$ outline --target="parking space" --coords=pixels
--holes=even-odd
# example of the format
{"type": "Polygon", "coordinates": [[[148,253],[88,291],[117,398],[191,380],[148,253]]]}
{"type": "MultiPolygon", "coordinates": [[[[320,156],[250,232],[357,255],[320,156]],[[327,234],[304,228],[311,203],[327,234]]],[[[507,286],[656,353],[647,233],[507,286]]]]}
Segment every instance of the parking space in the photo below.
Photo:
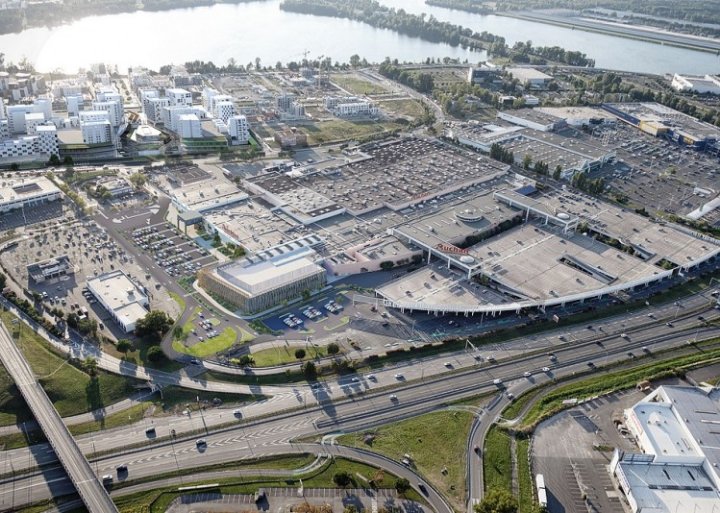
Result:
{"type": "Polygon", "coordinates": [[[621,495],[616,489],[607,468],[615,447],[629,451],[637,451],[637,447],[622,423],[622,412],[645,395],[641,392],[632,390],[595,399],[557,415],[539,425],[533,438],[532,455],[533,473],[543,474],[548,494],[548,512],[553,513],[576,511],[601,511],[607,513],[623,513],[621,495]]]}
{"type": "Polygon", "coordinates": [[[55,201],[49,203],[34,205],[30,208],[17,209],[9,212],[0,214],[0,232],[7,230],[16,229],[23,226],[28,226],[59,221],[60,220],[74,218],[74,212],[72,208],[61,201],[55,201]]]}
{"type": "Polygon", "coordinates": [[[164,289],[136,263],[133,255],[123,250],[121,246],[108,235],[107,231],[92,221],[81,222],[75,220],[63,224],[45,223],[32,236],[19,241],[17,245],[3,253],[4,265],[24,287],[39,294],[45,307],[62,310],[65,314],[74,313],[81,317],[87,316],[97,322],[100,333],[112,339],[128,337],[111,319],[107,311],[98,304],[86,287],[87,281],[105,273],[121,269],[136,283],[145,289],[153,304],[173,315],[177,315],[177,307],[164,289]],[[44,280],[33,279],[29,276],[27,266],[34,263],[67,256],[68,266],[67,271],[44,280]]]}
{"type": "Polygon", "coordinates": [[[328,331],[340,324],[347,324],[347,315],[345,308],[348,300],[342,295],[333,296],[326,294],[310,302],[302,305],[288,308],[261,320],[271,329],[277,331],[291,330],[307,333],[313,333],[319,330],[328,331]]]}
{"type": "Polygon", "coordinates": [[[212,264],[217,260],[188,236],[181,233],[169,223],[160,223],[133,229],[127,236],[138,249],[149,254],[160,268],[171,277],[178,278],[185,276],[193,276],[202,268],[212,264]]]}

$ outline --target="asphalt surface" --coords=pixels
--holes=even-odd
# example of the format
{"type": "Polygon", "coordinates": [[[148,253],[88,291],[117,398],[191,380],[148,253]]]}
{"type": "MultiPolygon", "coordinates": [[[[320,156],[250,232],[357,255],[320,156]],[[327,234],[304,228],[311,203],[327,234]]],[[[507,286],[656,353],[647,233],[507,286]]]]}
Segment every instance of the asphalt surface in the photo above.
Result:
{"type": "MultiPolygon", "coordinates": [[[[599,333],[597,337],[553,350],[558,360],[552,364],[545,353],[531,354],[493,365],[483,365],[431,379],[418,380],[393,389],[398,399],[397,403],[390,402],[387,391],[354,395],[345,400],[328,401],[327,393],[315,390],[316,398],[324,401],[319,405],[304,404],[306,408],[244,423],[201,436],[207,441],[207,448],[201,452],[195,445],[195,436],[183,438],[181,434],[189,429],[200,430],[214,422],[227,422],[233,418],[228,410],[221,419],[207,415],[184,419],[175,418],[156,422],[159,437],[166,436],[171,425],[180,436],[175,442],[161,441],[93,461],[99,474],[110,473],[118,464],[128,464],[130,479],[153,476],[179,469],[190,469],[227,461],[235,461],[264,455],[294,452],[294,440],[313,435],[356,431],[446,407],[450,401],[496,390],[501,394],[506,390],[517,394],[527,388],[561,377],[587,371],[587,362],[605,363],[628,360],[627,352],[633,351],[639,356],[643,345],[653,351],[682,345],[696,336],[700,340],[720,335],[720,327],[697,327],[696,312],[683,317],[679,315],[671,328],[660,322],[629,332],[629,340],[614,334],[599,333]],[[501,378],[505,390],[500,390],[492,382],[501,378]],[[544,366],[551,366],[551,373],[539,371],[544,366]],[[523,377],[525,370],[534,374],[530,379],[523,377]]],[[[78,442],[85,452],[113,450],[146,440],[144,430],[132,426],[79,438],[78,442]]],[[[35,448],[8,451],[8,457],[16,462],[15,472],[31,457],[51,470],[54,454],[35,448]]],[[[47,482],[28,476],[15,478],[15,486],[30,487],[29,495],[37,501],[48,496],[47,482]]],[[[498,403],[480,423],[487,427],[502,408],[498,403]]],[[[0,501],[4,501],[10,492],[8,482],[0,482],[0,501]]],[[[706,318],[713,319],[718,314],[703,312],[706,318]]],[[[256,409],[253,405],[243,410],[244,415],[256,409]]]]}
{"type": "Polygon", "coordinates": [[[21,352],[4,326],[0,322],[0,358],[4,367],[10,375],[51,444],[55,454],[70,477],[73,484],[90,513],[109,513],[118,511],[106,490],[94,472],[40,384],[33,373],[21,352]]]}

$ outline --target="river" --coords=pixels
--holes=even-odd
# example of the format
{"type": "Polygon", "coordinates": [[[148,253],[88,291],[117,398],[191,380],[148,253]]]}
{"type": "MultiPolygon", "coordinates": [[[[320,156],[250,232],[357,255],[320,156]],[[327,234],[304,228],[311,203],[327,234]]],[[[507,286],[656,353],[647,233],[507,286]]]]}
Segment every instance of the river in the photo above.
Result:
{"type": "MultiPolygon", "coordinates": [[[[347,62],[355,53],[373,62],[380,62],[387,56],[404,61],[420,61],[430,57],[453,57],[476,62],[485,58],[484,54],[420,40],[352,21],[284,12],[279,9],[280,0],[233,5],[227,4],[159,12],[139,12],[102,16],[92,16],[58,27],[29,29],[20,33],[0,36],[0,51],[6,54],[6,60],[17,62],[25,56],[41,71],[63,70],[69,73],[98,62],[116,64],[121,71],[138,64],[157,70],[161,65],[196,60],[211,60],[217,64],[224,64],[232,57],[239,64],[246,64],[260,57],[264,65],[301,60],[306,49],[310,58],[329,56],[334,60],[347,62]]],[[[580,31],[494,15],[484,16],[428,6],[421,0],[380,0],[385,4],[417,13],[425,12],[438,18],[481,31],[485,30],[503,36],[509,42],[532,40],[535,45],[555,45],[584,52],[596,60],[596,66],[631,71],[662,73],[716,73],[720,68],[720,58],[715,55],[580,31]]]]}

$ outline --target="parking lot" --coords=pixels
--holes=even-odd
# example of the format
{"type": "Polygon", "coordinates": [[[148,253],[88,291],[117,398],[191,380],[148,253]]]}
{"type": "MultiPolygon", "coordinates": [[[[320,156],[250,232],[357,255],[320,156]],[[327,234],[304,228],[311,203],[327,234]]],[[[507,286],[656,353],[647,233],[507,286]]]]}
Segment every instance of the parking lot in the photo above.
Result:
{"type": "Polygon", "coordinates": [[[14,210],[9,212],[0,214],[0,232],[19,228],[23,226],[28,226],[46,223],[52,223],[62,219],[74,219],[74,211],[71,206],[61,201],[53,201],[53,202],[35,205],[31,208],[14,210]]]}
{"type": "Polygon", "coordinates": [[[532,466],[534,474],[543,474],[548,494],[548,512],[553,513],[565,513],[579,511],[600,511],[604,513],[623,513],[622,499],[612,482],[608,467],[615,447],[625,450],[638,452],[638,448],[621,422],[623,410],[640,400],[645,394],[635,389],[592,400],[555,416],[539,425],[535,432],[532,448],[532,466]]]}
{"type": "Polygon", "coordinates": [[[162,222],[157,224],[136,228],[126,235],[133,242],[137,248],[150,254],[158,266],[171,277],[178,278],[185,276],[193,276],[203,267],[213,264],[216,260],[206,249],[202,248],[188,236],[180,233],[169,223],[162,222]]]}
{"type": "Polygon", "coordinates": [[[685,214],[697,208],[711,199],[717,193],[720,180],[717,158],[710,154],[683,147],[662,138],[656,138],[619,122],[616,126],[597,134],[603,144],[615,149],[617,157],[614,164],[605,166],[600,170],[590,173],[592,178],[603,177],[614,194],[627,197],[630,202],[671,213],[685,214]]]}
{"type": "Polygon", "coordinates": [[[178,306],[161,287],[135,261],[133,255],[127,253],[109,236],[105,230],[92,221],[73,221],[65,224],[47,223],[36,231],[33,236],[22,240],[14,247],[3,253],[4,265],[24,287],[43,296],[43,302],[47,308],[58,308],[66,313],[88,311],[88,315],[96,320],[101,333],[111,339],[128,337],[110,318],[108,314],[85,289],[87,281],[101,274],[121,269],[140,286],[146,289],[153,308],[158,308],[177,316],[178,306]],[[67,274],[37,283],[28,276],[27,266],[33,263],[67,255],[71,266],[67,274]]]}

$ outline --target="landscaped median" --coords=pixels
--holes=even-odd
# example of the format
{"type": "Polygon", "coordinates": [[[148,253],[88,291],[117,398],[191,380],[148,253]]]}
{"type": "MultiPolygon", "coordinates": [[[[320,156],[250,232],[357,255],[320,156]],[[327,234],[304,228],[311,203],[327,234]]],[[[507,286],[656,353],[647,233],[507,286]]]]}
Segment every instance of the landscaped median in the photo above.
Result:
{"type": "Polygon", "coordinates": [[[373,429],[341,436],[337,440],[341,445],[369,449],[397,461],[407,460],[408,464],[422,475],[448,499],[453,507],[458,511],[463,509],[466,495],[465,473],[467,458],[467,442],[474,415],[465,411],[450,411],[446,410],[426,414],[373,429]]]}
{"type": "MultiPolygon", "coordinates": [[[[328,459],[328,461],[317,469],[304,474],[294,474],[291,470],[287,472],[287,477],[265,477],[260,470],[257,475],[245,475],[241,477],[225,477],[204,481],[200,479],[183,482],[184,487],[208,484],[218,484],[211,490],[224,495],[241,494],[253,494],[260,488],[280,487],[299,488],[301,479],[304,488],[338,488],[336,476],[341,475],[350,477],[349,487],[368,487],[371,481],[379,488],[393,488],[397,478],[385,471],[365,464],[341,458],[328,459]]],[[[121,513],[165,513],[172,501],[182,495],[175,485],[121,496],[114,500],[121,513]]],[[[277,469],[279,465],[270,460],[260,460],[249,466],[246,462],[238,462],[235,467],[239,470],[250,469],[277,469]]],[[[292,462],[285,457],[280,457],[281,461],[279,468],[288,469],[292,462]]],[[[411,500],[421,500],[417,493],[411,491],[406,494],[411,500]]],[[[198,469],[189,469],[188,474],[198,475],[198,469]]],[[[224,466],[221,470],[229,470],[233,467],[224,466]]],[[[304,500],[298,497],[298,504],[304,500]]]]}
{"type": "MultiPolygon", "coordinates": [[[[197,327],[197,323],[201,309],[197,307],[188,321],[182,327],[180,332],[174,336],[172,344],[173,349],[180,353],[187,354],[199,358],[204,358],[226,350],[236,343],[245,343],[252,340],[253,336],[245,330],[240,329],[240,335],[233,327],[229,326],[225,327],[217,336],[210,338],[205,338],[206,334],[205,330],[197,327]],[[194,329],[200,337],[201,336],[205,339],[200,342],[198,337],[193,344],[188,343],[189,340],[197,338],[192,333],[194,329]]],[[[218,320],[212,318],[208,320],[214,325],[220,324],[218,320]]]]}

